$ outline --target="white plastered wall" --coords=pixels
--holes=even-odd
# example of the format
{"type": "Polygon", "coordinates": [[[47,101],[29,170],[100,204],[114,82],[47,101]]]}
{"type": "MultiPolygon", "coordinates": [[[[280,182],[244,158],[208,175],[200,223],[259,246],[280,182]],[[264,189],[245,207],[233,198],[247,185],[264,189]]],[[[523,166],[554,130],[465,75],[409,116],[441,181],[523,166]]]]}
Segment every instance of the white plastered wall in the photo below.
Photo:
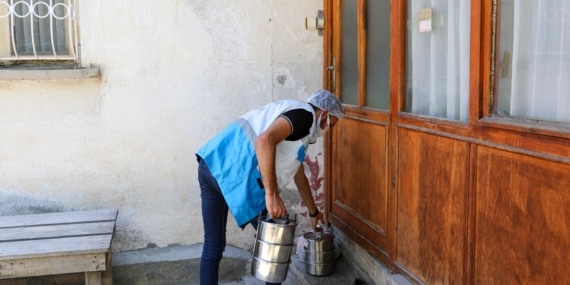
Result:
{"type": "MultiPolygon", "coordinates": [[[[279,99],[289,98],[304,100],[314,91],[322,87],[322,38],[315,31],[305,30],[305,17],[314,17],[323,4],[321,0],[305,0],[301,2],[286,0],[236,0],[153,1],[147,0],[103,1],[80,0],[78,4],[81,45],[81,65],[100,67],[101,79],[0,81],[0,215],[9,215],[43,212],[109,208],[118,208],[117,232],[112,248],[116,252],[154,246],[162,247],[174,244],[192,244],[202,242],[202,228],[199,190],[194,152],[207,140],[228,123],[249,109],[279,99]]],[[[253,229],[241,231],[232,218],[228,223],[228,243],[243,248],[252,247],[253,229]]],[[[306,212],[294,190],[288,188],[284,193],[291,211],[306,212]]],[[[310,149],[309,158],[322,166],[322,148],[320,144],[310,149]]]]}

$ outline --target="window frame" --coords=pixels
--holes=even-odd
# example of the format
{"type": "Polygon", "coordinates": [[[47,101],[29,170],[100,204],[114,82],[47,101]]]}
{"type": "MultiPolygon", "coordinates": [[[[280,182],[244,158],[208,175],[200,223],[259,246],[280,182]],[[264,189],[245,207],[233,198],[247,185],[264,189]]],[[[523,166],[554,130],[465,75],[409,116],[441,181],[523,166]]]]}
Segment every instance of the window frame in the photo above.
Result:
{"type": "Polygon", "coordinates": [[[37,66],[57,66],[64,62],[70,63],[72,67],[79,61],[80,55],[78,32],[77,5],[76,0],[65,0],[61,3],[53,3],[52,0],[30,0],[30,2],[13,0],[0,0],[0,21],[8,23],[3,31],[0,31],[0,68],[3,64],[8,67],[12,65],[37,66]],[[28,17],[47,18],[50,20],[50,27],[47,31],[52,50],[50,54],[41,54],[33,48],[32,54],[24,54],[18,53],[15,41],[14,30],[16,27],[14,23],[17,16],[14,8],[18,5],[26,5],[29,13],[20,18],[28,19],[28,17]],[[53,38],[54,34],[50,31],[58,27],[52,24],[55,20],[65,20],[63,34],[64,34],[67,53],[57,53],[55,47],[56,43],[53,38]],[[38,15],[34,12],[38,6],[44,6],[48,8],[48,13],[44,15],[38,15]],[[64,7],[66,13],[61,16],[54,10],[59,7],[64,7]]]}
{"type": "Polygon", "coordinates": [[[471,80],[482,87],[481,92],[472,92],[470,102],[471,107],[470,114],[481,114],[480,116],[471,118],[471,123],[477,126],[487,127],[505,130],[570,139],[570,123],[556,122],[523,118],[503,116],[496,114],[498,90],[498,82],[499,78],[496,73],[500,65],[499,47],[498,49],[500,32],[499,20],[500,14],[500,5],[499,0],[485,1],[473,1],[473,6],[480,5],[477,10],[471,13],[480,13],[480,17],[473,17],[472,22],[472,39],[474,38],[481,43],[479,47],[475,44],[470,45],[472,49],[471,56],[477,56],[477,58],[472,58],[472,65],[471,80]],[[475,97],[474,94],[482,94],[481,99],[475,97]],[[478,65],[478,70],[472,66],[478,65]]]}
{"type": "MultiPolygon", "coordinates": [[[[392,84],[391,79],[388,80],[390,85],[388,86],[389,94],[389,99],[388,109],[381,109],[367,106],[367,57],[368,41],[366,28],[367,22],[367,16],[366,12],[367,6],[367,0],[360,0],[355,2],[356,8],[356,14],[357,62],[358,79],[356,88],[357,92],[356,97],[357,101],[356,105],[349,104],[342,102],[346,115],[363,119],[374,121],[388,121],[391,115],[390,110],[392,107],[392,84]]],[[[342,34],[341,29],[338,29],[324,40],[325,46],[330,40],[331,50],[325,52],[325,73],[324,77],[326,86],[342,100],[343,96],[342,91],[342,83],[341,79],[343,66],[342,47],[342,34]]],[[[331,15],[330,19],[331,25],[338,26],[342,26],[341,5],[342,0],[331,0],[331,5],[338,6],[331,15]]],[[[390,50],[394,47],[390,43],[390,50]]]]}

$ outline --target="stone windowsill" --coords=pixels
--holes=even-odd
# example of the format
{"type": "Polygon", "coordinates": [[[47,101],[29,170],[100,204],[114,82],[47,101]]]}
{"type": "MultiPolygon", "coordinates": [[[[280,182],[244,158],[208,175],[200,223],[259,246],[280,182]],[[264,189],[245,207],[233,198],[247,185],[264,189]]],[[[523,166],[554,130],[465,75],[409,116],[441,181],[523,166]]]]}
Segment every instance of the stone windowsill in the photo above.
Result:
{"type": "Polygon", "coordinates": [[[0,69],[0,81],[17,80],[59,80],[76,79],[80,79],[101,78],[100,68],[65,69],[10,69],[0,69]]]}

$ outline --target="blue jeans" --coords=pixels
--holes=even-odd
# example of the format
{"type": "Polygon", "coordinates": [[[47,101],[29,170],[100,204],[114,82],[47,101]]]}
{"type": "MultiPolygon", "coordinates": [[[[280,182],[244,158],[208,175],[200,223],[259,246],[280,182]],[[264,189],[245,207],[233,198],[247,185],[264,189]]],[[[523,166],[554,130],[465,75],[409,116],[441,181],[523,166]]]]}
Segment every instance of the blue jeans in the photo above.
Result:
{"type": "MultiPolygon", "coordinates": [[[[202,215],[204,227],[204,242],[200,266],[200,285],[218,285],[219,266],[226,244],[226,228],[228,213],[228,207],[217,182],[210,172],[204,160],[200,159],[198,170],[198,178],[201,190],[201,201],[202,215]]],[[[257,219],[253,219],[250,223],[257,230],[257,219]]],[[[280,284],[278,283],[265,283],[268,284],[280,284]]]]}

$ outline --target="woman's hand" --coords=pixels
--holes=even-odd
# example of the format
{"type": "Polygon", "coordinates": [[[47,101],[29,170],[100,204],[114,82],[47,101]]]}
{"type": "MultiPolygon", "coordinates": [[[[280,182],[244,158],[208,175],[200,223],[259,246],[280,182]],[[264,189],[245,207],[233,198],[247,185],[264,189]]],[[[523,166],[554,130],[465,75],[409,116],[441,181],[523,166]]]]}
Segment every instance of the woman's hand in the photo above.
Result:
{"type": "Polygon", "coordinates": [[[266,208],[270,219],[278,218],[282,218],[286,216],[287,212],[285,205],[283,201],[279,195],[277,193],[276,195],[266,194],[265,197],[266,208]]]}
{"type": "Polygon", "coordinates": [[[326,222],[323,213],[319,211],[317,215],[315,217],[311,217],[311,223],[313,231],[314,232],[318,231],[317,230],[317,227],[320,221],[322,225],[326,225],[326,222]]]}

